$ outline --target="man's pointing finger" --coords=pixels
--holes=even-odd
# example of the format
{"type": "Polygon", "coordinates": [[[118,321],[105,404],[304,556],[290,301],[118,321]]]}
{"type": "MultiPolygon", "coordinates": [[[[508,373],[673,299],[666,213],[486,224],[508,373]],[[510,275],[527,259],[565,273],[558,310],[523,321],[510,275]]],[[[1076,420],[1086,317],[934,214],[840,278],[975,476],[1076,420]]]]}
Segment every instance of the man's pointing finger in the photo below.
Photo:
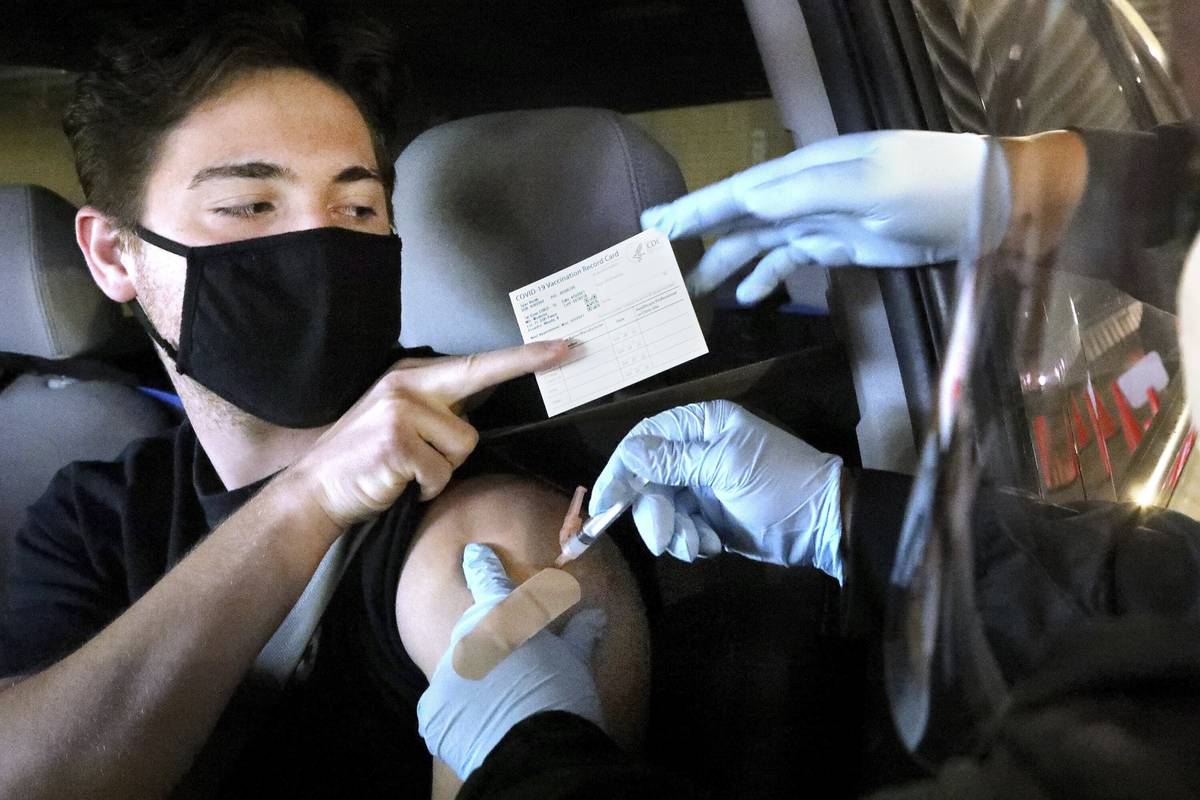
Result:
{"type": "Polygon", "coordinates": [[[553,340],[453,358],[431,366],[433,373],[429,376],[435,385],[431,389],[449,403],[456,403],[486,389],[520,376],[552,367],[566,359],[569,347],[565,340],[553,340]]]}

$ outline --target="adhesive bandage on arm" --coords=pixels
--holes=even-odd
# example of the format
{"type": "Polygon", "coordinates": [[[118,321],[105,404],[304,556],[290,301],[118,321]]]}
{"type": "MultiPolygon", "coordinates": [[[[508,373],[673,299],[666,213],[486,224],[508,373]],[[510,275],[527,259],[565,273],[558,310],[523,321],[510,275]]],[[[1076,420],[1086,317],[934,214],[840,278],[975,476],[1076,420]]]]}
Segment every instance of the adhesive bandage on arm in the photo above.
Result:
{"type": "Polygon", "coordinates": [[[575,578],[562,570],[547,568],[537,573],[518,587],[495,607],[466,635],[455,646],[452,658],[452,667],[461,677],[472,680],[480,680],[513,651],[579,602],[581,598],[581,586],[575,578]]]}

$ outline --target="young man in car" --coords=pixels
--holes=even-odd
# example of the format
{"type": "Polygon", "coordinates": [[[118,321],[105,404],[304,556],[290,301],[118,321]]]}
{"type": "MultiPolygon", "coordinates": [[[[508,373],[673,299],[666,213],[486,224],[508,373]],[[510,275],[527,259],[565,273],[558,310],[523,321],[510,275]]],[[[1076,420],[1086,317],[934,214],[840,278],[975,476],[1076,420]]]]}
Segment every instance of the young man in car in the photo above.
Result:
{"type": "MultiPolygon", "coordinates": [[[[941,706],[949,715],[978,713],[978,725],[939,730],[936,709],[923,732],[956,752],[927,777],[871,795],[882,799],[1200,797],[1200,522],[1170,510],[1101,502],[1057,505],[981,490],[968,516],[974,551],[973,575],[974,607],[958,606],[944,585],[936,618],[977,623],[1000,676],[966,669],[963,649],[942,650],[959,631],[935,630],[939,646],[929,654],[934,709],[942,680],[961,681],[964,699],[941,706]],[[1009,692],[985,686],[981,675],[1012,686],[1009,692]],[[999,708],[978,702],[991,689],[999,708]]],[[[595,486],[594,504],[631,499],[639,528],[650,550],[687,559],[729,551],[789,566],[816,566],[843,581],[848,601],[873,625],[867,634],[880,638],[909,482],[900,476],[862,473],[851,487],[838,460],[724,400],[671,409],[642,422],[622,442],[595,486]]],[[[972,135],[885,130],[820,142],[643,214],[642,223],[678,236],[725,232],[690,278],[695,291],[707,291],[764,250],[768,253],[737,289],[742,302],[756,302],[798,265],[905,267],[954,258],[996,149],[972,135]]],[[[1043,254],[1058,247],[1061,264],[1110,282],[1134,297],[1178,314],[1180,351],[1193,426],[1200,426],[1200,214],[1195,123],[1135,133],[1058,131],[1031,138],[1002,140],[1005,180],[987,184],[985,209],[1007,224],[991,246],[1011,249],[1041,266],[1043,254]]],[[[478,685],[457,675],[446,658],[437,666],[419,712],[426,744],[467,779],[461,798],[507,797],[702,796],[696,788],[639,764],[615,748],[597,728],[569,711],[590,693],[583,661],[571,672],[553,640],[534,638],[478,685]],[[531,682],[530,673],[544,674],[541,702],[513,702],[502,689],[531,682]]],[[[1193,113],[1200,108],[1200,6],[1189,0],[1174,2],[1173,65],[1193,113]]],[[[843,776],[807,772],[797,777],[821,796],[846,793],[843,776]]],[[[455,625],[452,640],[469,632],[480,614],[474,610],[455,625]]],[[[923,633],[918,611],[906,607],[904,624],[923,633]]],[[[473,552],[464,565],[473,576],[488,555],[473,552]]],[[[496,594],[475,578],[481,606],[496,594]]]]}
{"type": "MultiPolygon", "coordinates": [[[[391,163],[378,122],[383,115],[363,77],[387,68],[377,39],[366,30],[316,31],[294,10],[274,8],[130,32],[81,77],[65,123],[88,204],[77,213],[76,236],[96,283],[114,301],[133,304],[182,400],[188,419],[178,430],[133,444],[117,462],[73,464],[58,475],[14,541],[0,638],[0,796],[25,797],[198,795],[417,796],[429,793],[429,759],[416,733],[414,705],[425,679],[406,653],[442,633],[413,619],[396,586],[425,502],[438,497],[478,444],[477,432],[458,414],[469,397],[507,379],[553,364],[566,354],[561,342],[448,359],[392,359],[399,332],[400,244],[390,230],[391,163]],[[325,613],[312,664],[279,696],[259,691],[246,673],[340,533],[378,515],[325,613]]],[[[422,528],[424,571],[436,571],[440,550],[460,553],[480,515],[505,524],[488,542],[509,553],[509,568],[525,575],[553,561],[565,498],[524,478],[482,476],[462,482],[422,528]]],[[[621,736],[636,739],[646,688],[646,624],[627,569],[611,549],[577,572],[582,582],[609,590],[594,598],[620,633],[600,637],[605,716],[621,736]]],[[[422,578],[456,617],[469,601],[456,563],[422,578]]]]}

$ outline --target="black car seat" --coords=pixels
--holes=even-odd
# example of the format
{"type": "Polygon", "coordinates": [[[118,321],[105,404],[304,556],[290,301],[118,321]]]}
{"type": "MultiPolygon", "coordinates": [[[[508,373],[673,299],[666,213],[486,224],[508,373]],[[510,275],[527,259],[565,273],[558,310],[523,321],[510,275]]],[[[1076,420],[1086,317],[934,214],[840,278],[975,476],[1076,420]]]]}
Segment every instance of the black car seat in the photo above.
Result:
{"type": "Polygon", "coordinates": [[[0,597],[3,593],[8,540],[23,521],[26,508],[40,496],[58,469],[75,460],[114,459],[131,440],[154,433],[175,422],[169,406],[139,391],[99,357],[124,339],[125,323],[119,306],[106,298],[94,284],[74,238],[74,205],[45,188],[29,185],[0,185],[0,524],[0,597]]]}

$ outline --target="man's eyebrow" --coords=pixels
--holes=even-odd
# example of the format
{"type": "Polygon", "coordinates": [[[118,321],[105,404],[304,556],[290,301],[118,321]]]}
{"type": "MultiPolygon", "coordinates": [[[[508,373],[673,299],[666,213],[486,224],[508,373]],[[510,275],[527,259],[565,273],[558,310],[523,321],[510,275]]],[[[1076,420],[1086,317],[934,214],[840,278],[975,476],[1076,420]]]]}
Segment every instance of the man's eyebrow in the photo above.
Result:
{"type": "Polygon", "coordinates": [[[347,183],[365,180],[373,180],[382,183],[382,179],[379,173],[364,166],[358,165],[345,168],[335,176],[333,180],[334,183],[347,183]]]}
{"type": "Polygon", "coordinates": [[[277,179],[293,179],[297,176],[293,171],[280,165],[267,162],[255,161],[206,167],[194,175],[187,188],[192,189],[208,180],[226,178],[277,179]]]}

